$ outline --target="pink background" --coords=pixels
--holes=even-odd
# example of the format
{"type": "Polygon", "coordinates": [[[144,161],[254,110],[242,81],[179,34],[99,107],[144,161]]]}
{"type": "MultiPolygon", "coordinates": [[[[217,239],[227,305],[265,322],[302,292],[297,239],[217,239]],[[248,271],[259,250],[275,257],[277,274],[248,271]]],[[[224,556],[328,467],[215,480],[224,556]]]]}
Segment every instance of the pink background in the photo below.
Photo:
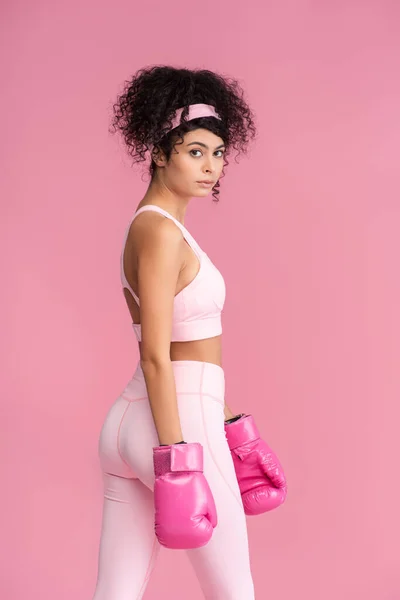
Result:
{"type": "MultiPolygon", "coordinates": [[[[257,600],[399,600],[399,431],[400,363],[399,203],[400,7],[395,1],[248,2],[234,10],[231,2],[100,2],[75,0],[63,4],[46,1],[4,3],[2,9],[2,145],[1,255],[3,268],[1,450],[2,461],[0,595],[5,600],[88,600],[94,592],[102,505],[101,483],[97,460],[97,438],[105,414],[132,374],[139,355],[119,282],[119,256],[124,229],[149,182],[131,163],[118,139],[108,134],[112,103],[125,80],[139,68],[153,64],[209,68],[239,79],[257,116],[258,139],[237,165],[231,156],[217,206],[210,197],[191,201],[185,224],[224,274],[227,286],[223,342],[228,404],[236,411],[253,412],[263,433],[284,464],[290,488],[286,504],[272,513],[247,519],[257,600]]],[[[164,551],[144,596],[148,600],[201,599],[202,595],[184,552],[164,551]]]]}

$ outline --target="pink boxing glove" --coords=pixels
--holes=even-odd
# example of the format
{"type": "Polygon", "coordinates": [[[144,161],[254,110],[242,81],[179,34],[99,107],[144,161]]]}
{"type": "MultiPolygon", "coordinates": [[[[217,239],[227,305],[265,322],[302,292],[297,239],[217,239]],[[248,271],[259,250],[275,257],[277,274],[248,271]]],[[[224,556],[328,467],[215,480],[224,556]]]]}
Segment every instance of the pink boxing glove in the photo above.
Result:
{"type": "Polygon", "coordinates": [[[287,488],[285,476],[277,457],[265,442],[261,439],[252,415],[244,415],[232,423],[225,423],[225,430],[229,447],[231,452],[242,498],[245,514],[250,515],[257,515],[276,508],[284,502],[287,494],[287,488]]]}
{"type": "Polygon", "coordinates": [[[209,485],[203,473],[203,446],[199,443],[186,443],[153,448],[153,457],[155,477],[154,493],[155,515],[155,533],[161,545],[173,549],[190,549],[204,546],[210,539],[217,524],[217,516],[215,502],[209,485]]]}

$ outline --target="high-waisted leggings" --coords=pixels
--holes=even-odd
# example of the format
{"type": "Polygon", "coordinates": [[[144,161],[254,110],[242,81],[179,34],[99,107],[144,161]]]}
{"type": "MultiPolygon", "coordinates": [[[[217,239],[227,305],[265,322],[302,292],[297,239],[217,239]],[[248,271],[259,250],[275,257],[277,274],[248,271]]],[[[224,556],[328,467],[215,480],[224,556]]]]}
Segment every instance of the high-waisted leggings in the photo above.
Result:
{"type": "MultiPolygon", "coordinates": [[[[142,369],[139,361],[136,371],[124,390],[110,407],[101,430],[99,441],[99,454],[104,483],[104,500],[99,555],[97,585],[93,600],[141,600],[160,551],[175,552],[160,546],[154,532],[154,486],[153,447],[159,445],[142,369]]],[[[208,362],[185,360],[172,361],[181,426],[185,442],[201,442],[204,455],[204,473],[215,499],[218,522],[211,539],[205,546],[186,551],[204,595],[207,600],[254,600],[254,588],[250,564],[246,519],[233,464],[224,429],[224,407],[225,379],[222,367],[208,362]]]]}

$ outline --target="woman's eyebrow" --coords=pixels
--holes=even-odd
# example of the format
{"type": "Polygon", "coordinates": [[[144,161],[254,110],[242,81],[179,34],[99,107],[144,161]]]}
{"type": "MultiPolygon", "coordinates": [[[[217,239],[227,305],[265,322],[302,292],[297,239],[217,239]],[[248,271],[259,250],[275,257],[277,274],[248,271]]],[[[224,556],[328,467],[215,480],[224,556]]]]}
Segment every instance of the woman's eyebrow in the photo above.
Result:
{"type": "MultiPolygon", "coordinates": [[[[208,146],[205,144],[201,142],[197,142],[195,141],[188,144],[186,145],[189,146],[195,144],[197,144],[204,147],[204,148],[208,149],[208,146]]],[[[225,146],[225,144],[223,143],[221,144],[215,148],[216,150],[220,148],[225,146]]]]}

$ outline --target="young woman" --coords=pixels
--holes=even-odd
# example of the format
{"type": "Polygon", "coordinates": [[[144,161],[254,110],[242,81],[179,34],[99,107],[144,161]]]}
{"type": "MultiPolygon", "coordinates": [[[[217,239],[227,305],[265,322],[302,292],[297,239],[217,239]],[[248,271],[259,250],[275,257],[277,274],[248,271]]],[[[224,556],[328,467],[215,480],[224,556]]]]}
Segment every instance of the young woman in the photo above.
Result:
{"type": "Polygon", "coordinates": [[[253,117],[238,83],[206,70],[192,71],[162,65],[140,70],[127,85],[114,108],[114,127],[121,130],[130,153],[137,161],[145,160],[146,152],[151,152],[151,181],[127,228],[121,255],[121,280],[135,335],[139,343],[140,359],[132,378],[109,410],[100,434],[99,453],[104,482],[104,501],[97,584],[94,600],[139,600],[143,595],[161,547],[186,550],[206,598],[218,600],[254,600],[255,594],[250,565],[246,516],[262,513],[281,505],[286,496],[286,481],[277,457],[260,437],[252,415],[234,415],[224,401],[225,382],[221,356],[221,318],[226,292],[223,276],[183,224],[191,197],[204,198],[212,189],[215,200],[228,151],[232,148],[245,150],[248,140],[256,134],[253,117]]]}

